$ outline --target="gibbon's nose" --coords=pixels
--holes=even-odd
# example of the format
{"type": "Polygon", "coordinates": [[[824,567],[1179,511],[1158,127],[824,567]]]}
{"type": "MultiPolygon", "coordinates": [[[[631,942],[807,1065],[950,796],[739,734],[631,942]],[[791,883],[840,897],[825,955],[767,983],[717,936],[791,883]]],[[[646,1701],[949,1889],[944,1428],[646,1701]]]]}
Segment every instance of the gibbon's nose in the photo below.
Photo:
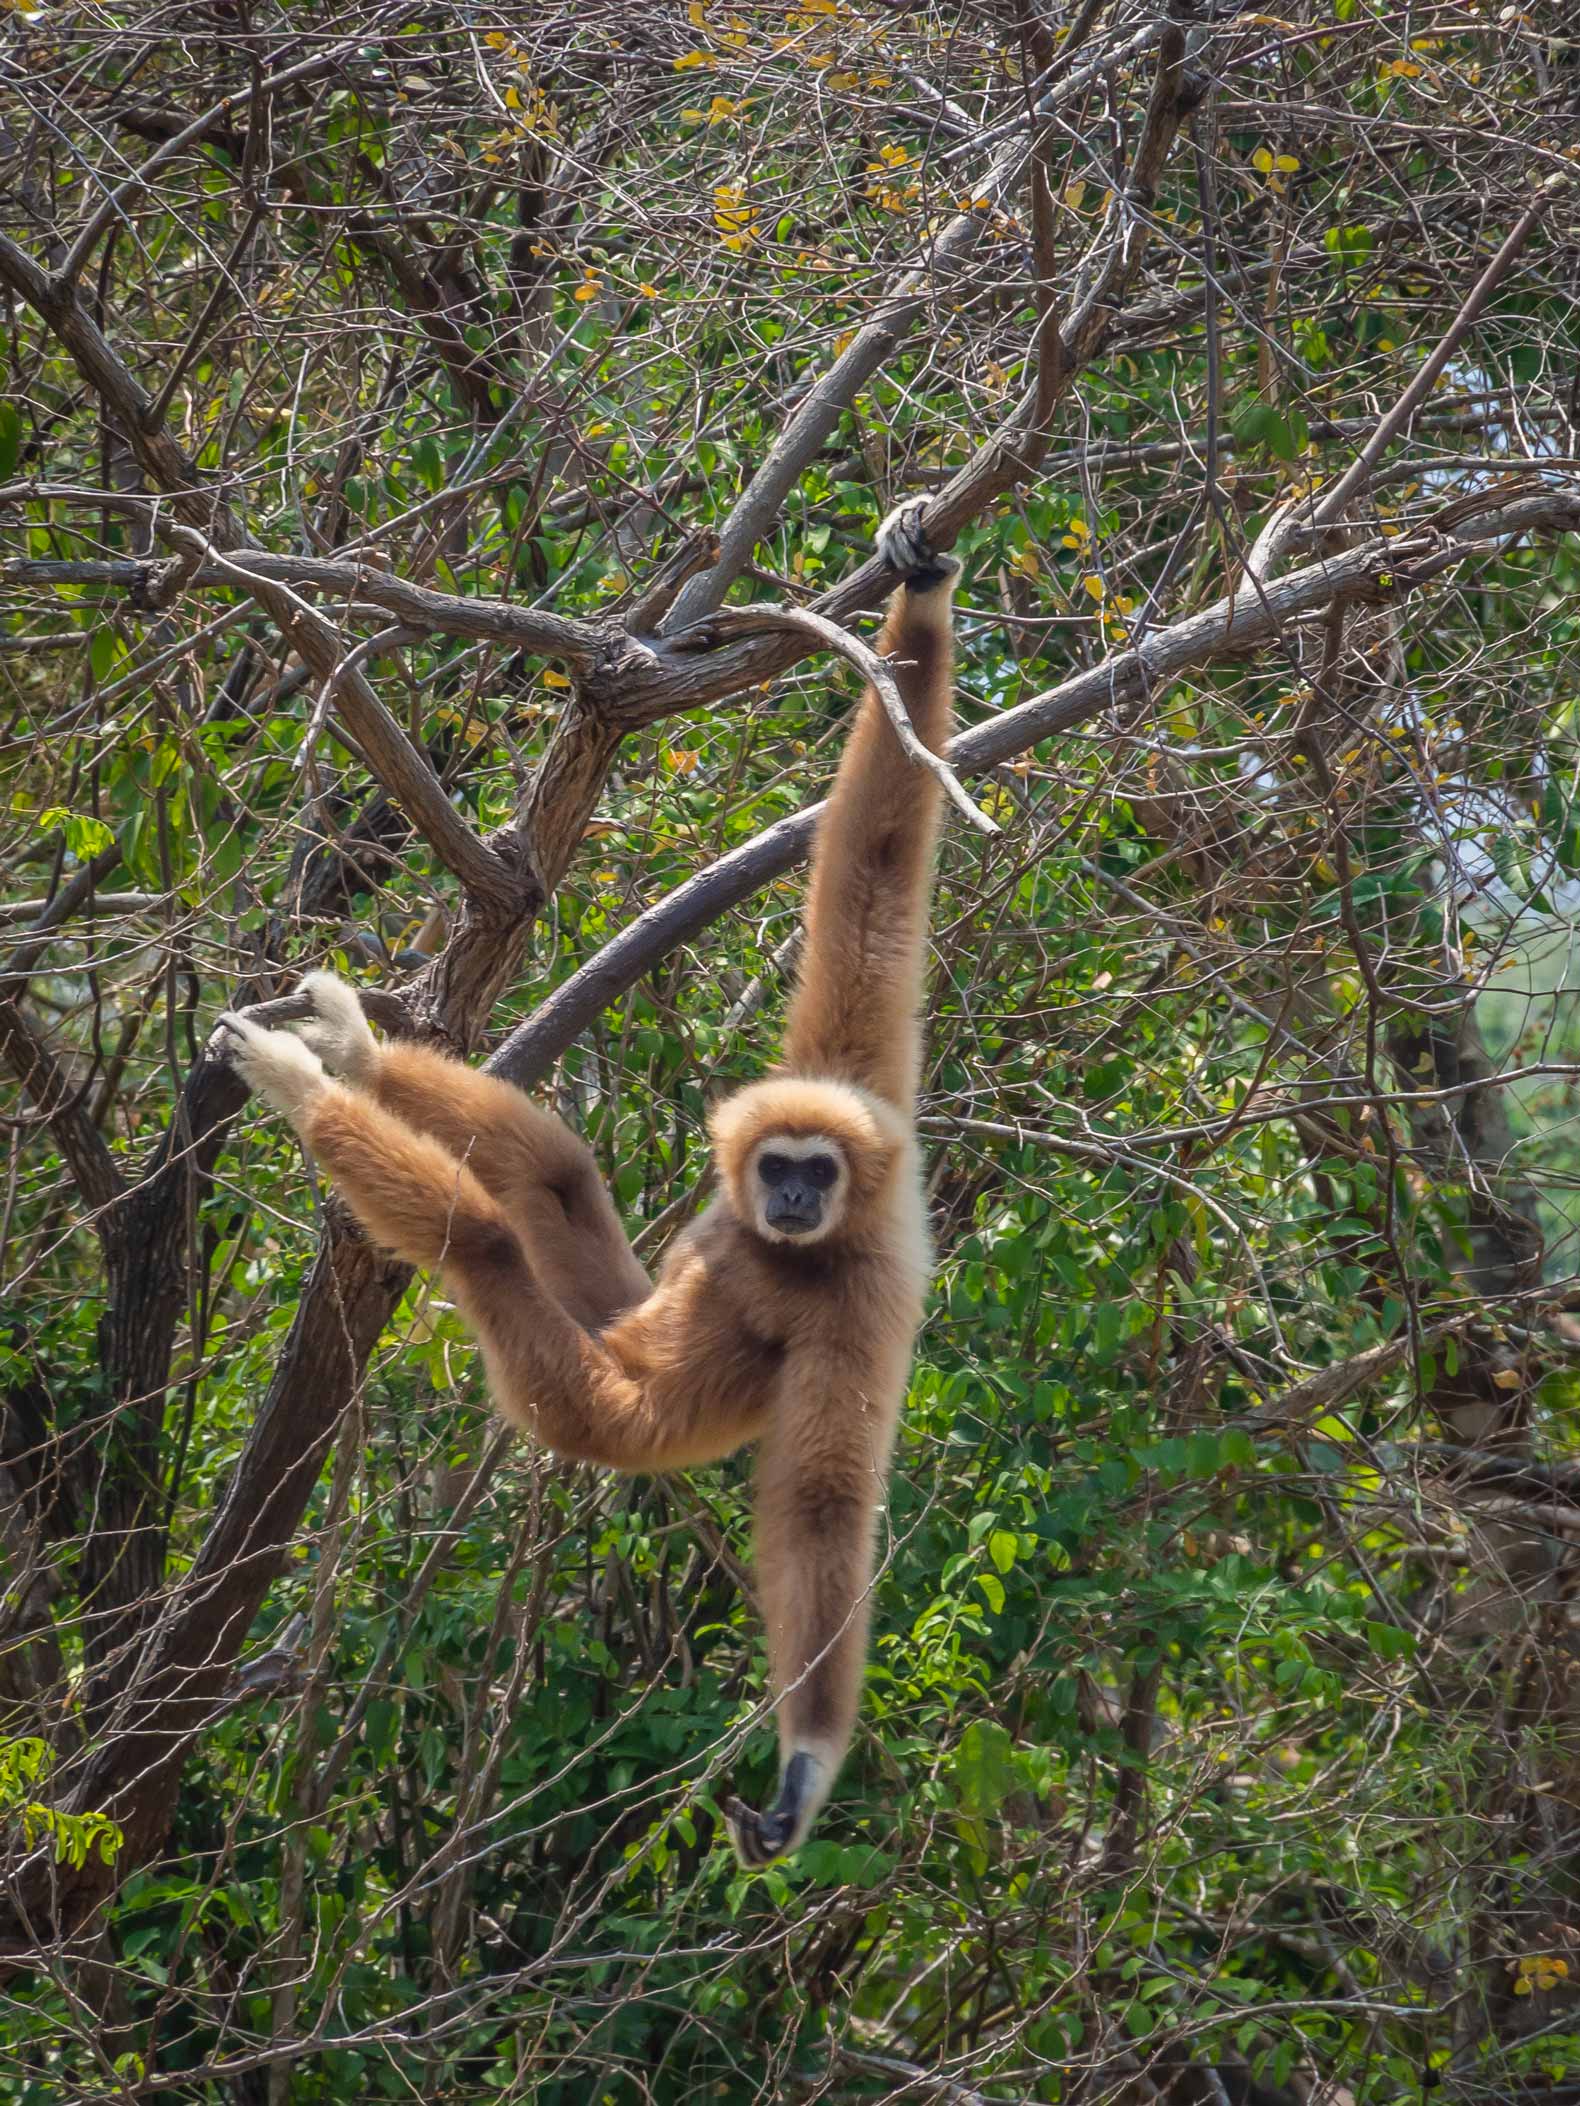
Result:
{"type": "Polygon", "coordinates": [[[822,1195],[810,1183],[794,1177],[787,1177],[776,1186],[768,1202],[766,1214],[769,1225],[788,1234],[804,1233],[816,1228],[821,1218],[822,1195]]]}

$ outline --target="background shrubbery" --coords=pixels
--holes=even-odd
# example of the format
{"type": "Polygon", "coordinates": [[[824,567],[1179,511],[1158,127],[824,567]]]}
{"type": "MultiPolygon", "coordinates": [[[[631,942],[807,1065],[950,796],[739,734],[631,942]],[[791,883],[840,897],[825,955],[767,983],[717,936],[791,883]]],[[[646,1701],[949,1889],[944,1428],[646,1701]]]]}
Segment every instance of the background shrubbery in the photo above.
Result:
{"type": "Polygon", "coordinates": [[[1580,2080],[1580,1747],[1572,1673],[1580,1466],[1572,921],[1579,902],[1577,48],[1566,8],[1296,0],[1278,14],[1107,4],[409,8],[376,4],[65,5],[1,18],[0,781],[0,1063],[10,1082],[0,1174],[0,1806],[3,2099],[995,2102],[1570,2101],[1580,2080]],[[622,1482],[562,1466],[495,1432],[456,1317],[327,1216],[291,1140],[201,1054],[214,1015],[331,961],[416,1028],[480,1056],[674,888],[746,848],[682,931],[659,930],[515,1065],[590,1135],[650,1259],[701,1198],[706,1103],[771,1054],[801,894],[793,853],[746,846],[821,793],[856,681],[793,631],[687,650],[678,628],[721,604],[807,602],[857,630],[875,521],[916,490],[960,539],[964,724],[1054,695],[970,782],[999,833],[950,827],[938,910],[926,1134],[940,1258],[888,1515],[866,1715],[838,1800],[796,1861],[747,1880],[722,1845],[719,1796],[770,1776],[745,1460],[682,1480],[622,1482]],[[1440,346],[1441,373],[1317,530],[1319,509],[1440,346]]]}

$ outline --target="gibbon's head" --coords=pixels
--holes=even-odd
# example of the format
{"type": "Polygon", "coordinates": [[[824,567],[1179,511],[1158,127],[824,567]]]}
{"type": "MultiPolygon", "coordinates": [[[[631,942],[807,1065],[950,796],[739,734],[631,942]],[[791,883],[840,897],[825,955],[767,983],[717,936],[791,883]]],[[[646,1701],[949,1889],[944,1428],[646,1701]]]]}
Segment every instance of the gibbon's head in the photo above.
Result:
{"type": "Polygon", "coordinates": [[[897,1112],[865,1091],[840,1083],[787,1078],[752,1084],[735,1093],[714,1111],[710,1123],[721,1178],[739,1220],[770,1244],[807,1248],[859,1231],[889,1186],[905,1147],[906,1127],[897,1112]]]}

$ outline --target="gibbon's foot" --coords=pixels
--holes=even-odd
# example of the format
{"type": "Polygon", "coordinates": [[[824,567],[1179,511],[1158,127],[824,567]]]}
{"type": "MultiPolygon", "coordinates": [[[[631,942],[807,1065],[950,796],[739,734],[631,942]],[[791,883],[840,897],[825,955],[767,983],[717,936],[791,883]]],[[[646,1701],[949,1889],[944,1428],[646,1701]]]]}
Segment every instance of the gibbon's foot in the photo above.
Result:
{"type": "Polygon", "coordinates": [[[229,1011],[221,1015],[209,1042],[212,1053],[232,1066],[251,1091],[296,1123],[328,1084],[326,1072],[316,1053],[289,1031],[267,1029],[229,1011]]]}
{"type": "Polygon", "coordinates": [[[758,1869],[793,1851],[803,1839],[816,1803],[815,1785],[820,1766],[815,1756],[799,1751],[785,1765],[778,1797],[769,1812],[759,1812],[734,1796],[725,1803],[724,1811],[735,1856],[744,1869],[758,1869]]]}
{"type": "Polygon", "coordinates": [[[876,553],[891,568],[902,574],[909,591],[926,592],[958,578],[962,567],[957,558],[935,551],[922,526],[927,500],[912,499],[894,508],[881,523],[876,540],[876,553]]]}
{"type": "Polygon", "coordinates": [[[296,991],[312,1001],[316,1015],[289,1028],[323,1063],[330,1072],[353,1086],[371,1087],[379,1060],[378,1044],[366,1020],[356,990],[332,972],[319,970],[305,974],[296,991]]]}

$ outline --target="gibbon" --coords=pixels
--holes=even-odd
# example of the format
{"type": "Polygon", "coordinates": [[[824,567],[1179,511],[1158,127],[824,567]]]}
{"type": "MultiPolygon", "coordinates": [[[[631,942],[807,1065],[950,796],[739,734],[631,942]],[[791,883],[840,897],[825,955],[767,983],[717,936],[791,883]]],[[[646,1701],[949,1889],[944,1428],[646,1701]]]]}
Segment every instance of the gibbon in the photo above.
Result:
{"type": "MultiPolygon", "coordinates": [[[[920,1010],[941,790],[933,776],[906,760],[871,689],[861,703],[816,840],[806,910],[806,943],[777,1071],[731,1094],[710,1116],[719,1190],[703,1215],[674,1241],[654,1285],[633,1253],[588,1146],[513,1086],[422,1047],[376,1042],[352,988],[322,971],[302,981],[317,1014],[294,1034],[223,1016],[215,1046],[253,1090],[284,1114],[370,1236],[412,1264],[437,1272],[479,1342],[496,1408],[559,1455],[627,1471],[663,1471],[712,1461],[757,1443],[756,1558],[781,1746],[778,1796],[765,1814],[732,1799],[726,1813],[739,1860],[756,1867],[799,1846],[828,1796],[853,1733],[866,1654],[875,1531],[931,1266],[913,1118],[922,1052],[920,1010]]],[[[952,602],[960,565],[930,548],[917,505],[898,508],[880,528],[878,552],[901,575],[880,638],[919,738],[937,753],[952,724],[952,602]]]]}

